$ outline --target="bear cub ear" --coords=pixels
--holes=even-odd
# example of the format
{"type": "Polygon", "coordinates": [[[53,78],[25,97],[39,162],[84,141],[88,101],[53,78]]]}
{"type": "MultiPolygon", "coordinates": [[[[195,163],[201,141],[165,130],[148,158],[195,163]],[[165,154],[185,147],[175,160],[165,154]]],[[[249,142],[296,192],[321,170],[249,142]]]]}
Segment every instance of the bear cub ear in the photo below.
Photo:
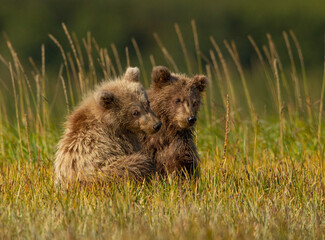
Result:
{"type": "Polygon", "coordinates": [[[198,89],[201,92],[203,92],[205,89],[207,85],[208,81],[207,77],[203,75],[196,75],[195,77],[194,75],[194,80],[193,87],[198,89]]]}
{"type": "Polygon", "coordinates": [[[124,75],[124,78],[128,81],[135,82],[139,82],[140,75],[140,71],[138,67],[128,67],[124,75]]]}
{"type": "Polygon", "coordinates": [[[111,93],[107,91],[101,91],[103,92],[99,92],[95,97],[96,102],[101,106],[106,109],[112,108],[111,107],[114,101],[114,95],[111,93]]]}
{"type": "Polygon", "coordinates": [[[153,68],[151,75],[154,86],[160,88],[169,83],[171,79],[171,74],[168,68],[167,68],[163,66],[157,66],[153,68]]]}

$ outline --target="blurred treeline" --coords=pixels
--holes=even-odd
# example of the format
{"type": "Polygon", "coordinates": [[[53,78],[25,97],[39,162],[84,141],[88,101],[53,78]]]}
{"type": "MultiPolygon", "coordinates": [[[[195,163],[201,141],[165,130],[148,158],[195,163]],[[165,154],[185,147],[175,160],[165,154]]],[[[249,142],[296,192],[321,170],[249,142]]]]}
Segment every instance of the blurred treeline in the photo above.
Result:
{"type": "MultiPolygon", "coordinates": [[[[130,50],[131,63],[136,57],[130,38],[135,37],[145,61],[149,65],[149,54],[158,54],[163,58],[152,33],[156,32],[170,53],[175,59],[181,70],[186,71],[184,60],[174,27],[174,23],[178,23],[183,34],[185,42],[194,59],[195,54],[191,20],[195,18],[202,52],[208,52],[211,47],[208,36],[213,36],[219,44],[223,46],[223,39],[234,40],[237,45],[244,66],[251,66],[255,53],[246,36],[250,34],[260,46],[267,43],[266,32],[271,34],[281,55],[285,56],[283,60],[288,60],[286,48],[281,31],[292,29],[300,41],[306,65],[310,69],[316,66],[322,68],[324,48],[325,14],[325,0],[276,0],[268,1],[248,0],[242,1],[220,0],[168,0],[160,1],[144,0],[140,1],[122,0],[81,0],[77,1],[69,0],[27,0],[23,1],[11,0],[0,0],[0,7],[0,39],[0,54],[4,56],[10,56],[6,44],[7,35],[24,63],[30,55],[38,64],[41,60],[41,44],[45,44],[47,69],[58,68],[62,60],[58,49],[49,38],[48,34],[54,35],[67,50],[69,46],[60,23],[65,23],[70,31],[75,33],[79,39],[84,38],[89,30],[100,46],[109,48],[113,42],[120,53],[122,61],[125,64],[124,50],[127,45],[130,50]]],[[[157,64],[161,64],[158,56],[157,64]]]]}

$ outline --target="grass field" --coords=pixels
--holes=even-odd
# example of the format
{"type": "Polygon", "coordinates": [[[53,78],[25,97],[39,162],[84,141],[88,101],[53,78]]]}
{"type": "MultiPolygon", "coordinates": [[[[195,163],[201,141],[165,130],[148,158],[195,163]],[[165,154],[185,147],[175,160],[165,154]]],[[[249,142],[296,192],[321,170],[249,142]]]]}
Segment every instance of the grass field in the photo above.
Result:
{"type": "MultiPolygon", "coordinates": [[[[176,33],[180,41],[180,50],[184,55],[184,64],[176,63],[157,35],[153,35],[162,53],[162,61],[157,61],[155,56],[142,56],[136,40],[132,38],[133,48],[138,57],[138,61],[130,64],[141,67],[143,83],[148,87],[151,68],[144,59],[150,59],[151,65],[164,64],[174,71],[179,71],[179,65],[185,65],[187,73],[205,73],[210,80],[197,125],[197,144],[201,160],[201,172],[199,180],[181,179],[174,175],[164,179],[155,178],[150,182],[140,183],[132,182],[96,184],[85,187],[77,185],[68,190],[59,190],[53,184],[53,164],[56,145],[62,131],[61,124],[65,116],[89,89],[104,78],[109,78],[120,74],[125,67],[117,50],[113,44],[110,49],[100,48],[89,33],[81,42],[63,26],[71,49],[64,49],[55,37],[50,36],[62,56],[63,64],[55,77],[47,75],[45,47],[41,47],[41,63],[39,67],[31,58],[30,65],[24,66],[8,39],[8,47],[12,55],[11,59],[0,58],[3,65],[7,69],[0,77],[0,220],[0,238],[93,239],[294,239],[324,239],[325,233],[324,115],[323,110],[325,78],[313,80],[307,75],[298,41],[293,32],[283,33],[284,41],[288,50],[288,66],[283,65],[271,36],[267,35],[267,45],[258,47],[252,37],[248,37],[256,54],[256,63],[251,71],[244,69],[234,43],[225,41],[221,48],[211,37],[211,51],[206,54],[201,52],[194,20],[192,24],[195,49],[187,49],[179,27],[175,25],[176,33]]],[[[125,63],[130,66],[129,48],[125,48],[125,63]]]]}

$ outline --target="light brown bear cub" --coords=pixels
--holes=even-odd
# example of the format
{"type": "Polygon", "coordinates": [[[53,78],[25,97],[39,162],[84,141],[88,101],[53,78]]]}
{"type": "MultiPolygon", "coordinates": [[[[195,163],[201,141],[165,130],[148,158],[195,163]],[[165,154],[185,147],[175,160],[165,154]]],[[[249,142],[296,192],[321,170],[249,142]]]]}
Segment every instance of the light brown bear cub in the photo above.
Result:
{"type": "Polygon", "coordinates": [[[148,91],[149,100],[152,109],[162,123],[162,128],[157,134],[145,136],[142,140],[144,147],[151,157],[154,159],[158,173],[165,174],[168,172],[181,171],[185,170],[191,175],[198,175],[198,153],[193,138],[193,127],[196,121],[196,117],[200,107],[202,93],[205,89],[207,84],[207,78],[201,74],[190,78],[183,74],[179,74],[171,73],[166,67],[158,66],[153,69],[152,74],[152,83],[151,87],[148,91]]]}
{"type": "Polygon", "coordinates": [[[161,123],[155,116],[150,108],[147,95],[142,85],[138,82],[140,72],[138,68],[128,68],[124,76],[113,81],[107,81],[102,84],[86,98],[81,103],[68,118],[65,127],[65,132],[58,145],[54,169],[56,181],[59,184],[67,185],[73,182],[87,182],[103,180],[108,180],[115,177],[119,178],[128,176],[129,178],[141,180],[155,172],[155,165],[151,159],[141,151],[141,144],[138,137],[141,133],[152,134],[159,130],[161,123]]]}

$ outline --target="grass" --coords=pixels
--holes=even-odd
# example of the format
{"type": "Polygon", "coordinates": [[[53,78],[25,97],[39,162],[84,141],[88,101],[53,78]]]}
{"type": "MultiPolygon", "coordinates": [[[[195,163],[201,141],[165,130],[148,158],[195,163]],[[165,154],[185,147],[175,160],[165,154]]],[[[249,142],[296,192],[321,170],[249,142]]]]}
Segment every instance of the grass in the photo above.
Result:
{"type": "MultiPolygon", "coordinates": [[[[323,103],[325,78],[317,82],[323,87],[316,92],[309,86],[299,43],[292,32],[284,34],[284,42],[288,48],[290,66],[287,71],[269,34],[268,43],[260,48],[250,36],[249,40],[257,56],[257,62],[252,74],[242,66],[235,42],[225,42],[224,50],[211,37],[212,47],[207,57],[200,49],[196,26],[192,20],[193,37],[195,49],[187,49],[179,25],[174,25],[180,44],[180,50],[184,55],[184,65],[188,72],[206,73],[209,77],[209,88],[205,96],[197,127],[197,144],[201,161],[201,172],[199,180],[181,179],[174,174],[165,179],[156,178],[143,184],[132,182],[95,184],[87,187],[77,186],[65,191],[56,189],[53,183],[53,164],[56,145],[62,131],[61,124],[65,115],[77,104],[83,94],[104,78],[114,77],[124,69],[121,56],[113,43],[111,47],[113,54],[109,55],[109,49],[100,48],[89,32],[81,42],[63,25],[71,50],[66,50],[54,36],[50,36],[62,57],[63,63],[56,77],[49,77],[46,72],[45,47],[41,47],[41,67],[30,58],[32,68],[23,67],[17,54],[8,39],[8,45],[13,59],[7,60],[0,56],[0,60],[8,70],[0,78],[0,166],[0,238],[93,239],[256,239],[324,239],[325,231],[324,127],[323,120],[323,103]],[[269,97],[263,108],[259,107],[258,91],[269,97]],[[268,87],[256,88],[257,83],[250,80],[250,75],[258,74],[260,83],[268,87]],[[294,65],[299,61],[301,66],[294,65]]],[[[159,56],[143,56],[135,39],[131,40],[139,62],[130,62],[129,48],[125,49],[127,65],[138,65],[142,70],[143,83],[148,86],[150,69],[145,64],[147,58],[152,63],[164,64],[174,69],[182,69],[155,32],[154,36],[166,62],[159,62],[159,56]]]]}

